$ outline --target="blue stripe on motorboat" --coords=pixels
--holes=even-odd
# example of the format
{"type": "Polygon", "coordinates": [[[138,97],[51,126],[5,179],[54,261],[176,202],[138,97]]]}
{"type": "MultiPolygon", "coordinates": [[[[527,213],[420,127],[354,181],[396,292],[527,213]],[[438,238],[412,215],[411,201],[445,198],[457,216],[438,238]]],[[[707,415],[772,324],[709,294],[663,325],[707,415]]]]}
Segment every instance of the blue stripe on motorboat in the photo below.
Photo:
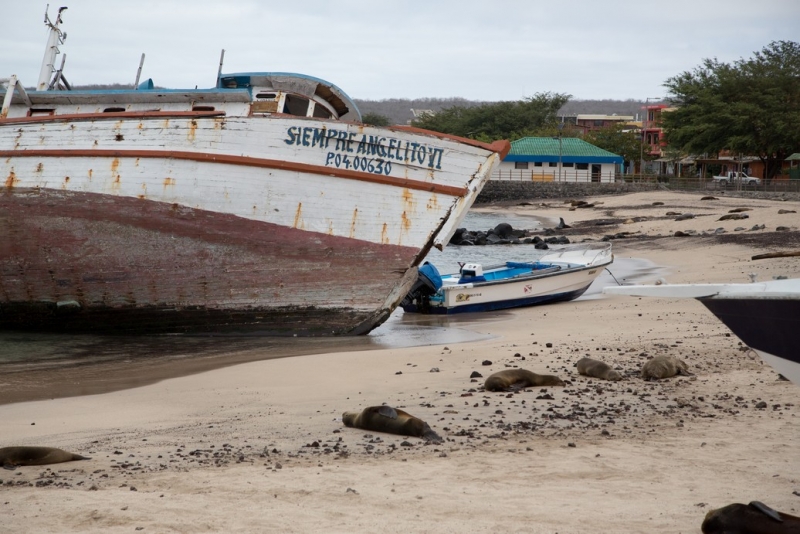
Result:
{"type": "MultiPolygon", "coordinates": [[[[541,295],[533,297],[481,303],[469,304],[452,308],[432,306],[427,313],[434,314],[451,314],[460,313],[493,311],[513,308],[533,306],[543,304],[556,302],[573,300],[579,297],[587,290],[591,283],[582,288],[574,291],[555,294],[541,295]]],[[[404,311],[412,313],[417,313],[421,312],[416,305],[403,306],[404,311]]]]}

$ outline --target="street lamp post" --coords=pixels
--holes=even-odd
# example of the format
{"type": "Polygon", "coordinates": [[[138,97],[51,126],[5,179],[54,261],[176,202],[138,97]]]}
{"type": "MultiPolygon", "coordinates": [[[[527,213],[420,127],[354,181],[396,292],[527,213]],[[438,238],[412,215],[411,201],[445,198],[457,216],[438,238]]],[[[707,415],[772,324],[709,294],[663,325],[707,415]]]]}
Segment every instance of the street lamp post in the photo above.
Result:
{"type": "Polygon", "coordinates": [[[562,180],[562,153],[563,155],[562,146],[562,132],[564,127],[564,123],[562,122],[557,125],[558,132],[559,150],[559,182],[563,181],[562,180]]]}
{"type": "MultiPolygon", "coordinates": [[[[640,181],[643,180],[644,171],[643,160],[643,152],[645,133],[644,124],[645,126],[644,114],[642,120],[642,125],[640,131],[640,181]]],[[[646,114],[646,109],[645,112],[646,114]]]]}

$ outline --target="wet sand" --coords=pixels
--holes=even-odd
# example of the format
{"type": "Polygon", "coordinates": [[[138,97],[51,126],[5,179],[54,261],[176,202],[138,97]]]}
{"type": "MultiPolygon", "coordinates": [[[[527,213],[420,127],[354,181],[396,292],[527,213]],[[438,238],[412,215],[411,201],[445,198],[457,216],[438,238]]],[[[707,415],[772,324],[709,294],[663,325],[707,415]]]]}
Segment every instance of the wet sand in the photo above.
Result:
{"type": "MultiPolygon", "coordinates": [[[[475,318],[403,317],[402,311],[397,311],[385,326],[368,336],[315,338],[282,338],[255,336],[206,337],[200,336],[145,336],[139,337],[75,336],[21,333],[0,333],[0,346],[15,355],[0,362],[0,405],[12,403],[105,393],[151,384],[166,379],[185,376],[248,362],[315,354],[362,351],[446,343],[460,343],[478,340],[487,337],[467,328],[475,318]]],[[[484,322],[503,319],[505,313],[499,312],[478,319],[484,322]]]]}
{"type": "MultiPolygon", "coordinates": [[[[477,532],[500,529],[516,532],[697,532],[707,510],[735,502],[757,500],[796,516],[800,510],[799,387],[781,379],[696,301],[606,297],[518,310],[464,326],[481,337],[467,342],[327,353],[250,362],[114,392],[0,406],[0,445],[53,445],[91,456],[93,460],[0,472],[4,526],[13,532],[200,532],[204,531],[477,532]],[[446,441],[428,445],[420,439],[344,428],[340,413],[386,402],[426,420],[446,441]],[[514,367],[561,376],[568,385],[501,393],[484,392],[481,381],[493,372],[514,367]],[[645,383],[638,375],[643,361],[662,353],[683,359],[695,375],[645,383]],[[588,354],[621,371],[625,380],[613,383],[577,375],[574,362],[588,354]]],[[[798,215],[778,213],[779,209],[800,212],[800,203],[724,198],[707,202],[694,195],[655,192],[593,199],[603,204],[572,211],[562,202],[480,209],[525,210],[570,224],[572,241],[626,233],[613,241],[617,258],[646,258],[669,271],[653,274],[670,282],[747,282],[750,272],[765,280],[780,275],[800,278],[800,262],[796,257],[751,261],[752,254],[800,248],[798,215]],[[750,207],[748,220],[719,221],[720,216],[737,207],[750,207]],[[693,212],[697,217],[679,222],[666,211],[693,212]],[[620,220],[613,225],[593,224],[600,220],[620,220]],[[678,230],[695,236],[673,237],[678,230]]]]}

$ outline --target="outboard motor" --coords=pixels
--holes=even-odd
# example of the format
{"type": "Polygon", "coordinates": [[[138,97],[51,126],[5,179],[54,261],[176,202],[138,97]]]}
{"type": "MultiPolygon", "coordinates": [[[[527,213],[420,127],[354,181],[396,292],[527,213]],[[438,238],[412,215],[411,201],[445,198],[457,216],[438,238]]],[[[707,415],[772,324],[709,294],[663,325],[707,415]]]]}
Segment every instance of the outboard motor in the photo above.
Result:
{"type": "Polygon", "coordinates": [[[406,311],[412,312],[417,311],[427,311],[430,305],[429,301],[429,297],[436,293],[442,285],[442,279],[440,274],[434,265],[426,261],[418,270],[418,277],[411,289],[401,302],[400,306],[406,311]]]}

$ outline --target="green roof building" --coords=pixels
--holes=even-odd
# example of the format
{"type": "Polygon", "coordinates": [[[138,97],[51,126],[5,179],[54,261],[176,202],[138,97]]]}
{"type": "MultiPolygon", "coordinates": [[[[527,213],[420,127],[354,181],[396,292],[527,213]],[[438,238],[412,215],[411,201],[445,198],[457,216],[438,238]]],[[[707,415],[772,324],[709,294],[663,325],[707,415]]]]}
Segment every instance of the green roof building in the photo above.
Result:
{"type": "Polygon", "coordinates": [[[512,142],[510,152],[502,162],[492,179],[514,180],[589,182],[614,182],[618,166],[623,164],[623,158],[578,138],[527,137],[512,142]]]}

